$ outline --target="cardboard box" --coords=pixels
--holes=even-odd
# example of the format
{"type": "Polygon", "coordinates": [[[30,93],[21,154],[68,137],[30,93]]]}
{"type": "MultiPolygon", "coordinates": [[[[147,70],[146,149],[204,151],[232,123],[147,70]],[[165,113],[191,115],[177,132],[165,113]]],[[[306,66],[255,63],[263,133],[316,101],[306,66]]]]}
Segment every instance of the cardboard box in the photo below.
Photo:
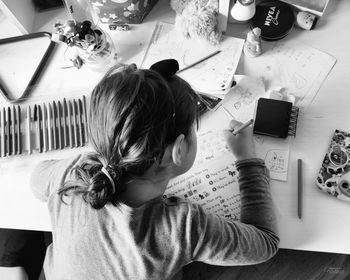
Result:
{"type": "Polygon", "coordinates": [[[145,17],[151,10],[158,0],[103,0],[90,0],[99,18],[102,23],[110,23],[114,22],[127,23],[134,24],[141,23],[145,17]]]}

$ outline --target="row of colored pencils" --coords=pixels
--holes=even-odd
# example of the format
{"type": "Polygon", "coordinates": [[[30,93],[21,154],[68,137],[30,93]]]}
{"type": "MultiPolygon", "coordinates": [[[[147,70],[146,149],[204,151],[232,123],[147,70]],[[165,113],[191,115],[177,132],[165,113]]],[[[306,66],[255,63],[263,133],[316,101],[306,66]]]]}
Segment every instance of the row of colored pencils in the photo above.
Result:
{"type": "Polygon", "coordinates": [[[88,126],[87,119],[86,98],[84,95],[81,99],[77,99],[57,101],[53,101],[39,104],[27,105],[25,109],[26,113],[25,115],[20,105],[0,109],[0,156],[3,157],[22,154],[30,154],[34,152],[39,152],[39,153],[67,148],[80,147],[88,144],[88,126]]]}

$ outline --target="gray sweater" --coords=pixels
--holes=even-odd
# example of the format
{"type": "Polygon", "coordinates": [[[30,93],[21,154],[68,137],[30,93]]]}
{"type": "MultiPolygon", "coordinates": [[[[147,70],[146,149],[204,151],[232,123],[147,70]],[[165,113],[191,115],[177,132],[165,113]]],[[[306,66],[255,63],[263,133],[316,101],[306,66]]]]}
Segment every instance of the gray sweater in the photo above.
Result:
{"type": "Polygon", "coordinates": [[[268,171],[261,159],[242,160],[236,163],[238,171],[242,205],[240,222],[229,221],[215,215],[205,213],[200,206],[178,199],[170,199],[166,200],[156,199],[138,208],[133,208],[123,205],[119,208],[108,204],[100,210],[93,209],[78,195],[68,196],[65,200],[67,204],[63,204],[56,192],[64,181],[69,179],[71,168],[83,160],[83,155],[72,159],[44,161],[38,165],[32,177],[31,185],[34,193],[40,200],[47,201],[53,229],[53,243],[48,247],[44,264],[46,279],[69,279],[76,280],[123,279],[134,280],[168,279],[185,265],[193,261],[200,261],[210,264],[225,266],[255,264],[266,261],[277,252],[279,241],[276,226],[276,221],[269,186],[268,171]]]}

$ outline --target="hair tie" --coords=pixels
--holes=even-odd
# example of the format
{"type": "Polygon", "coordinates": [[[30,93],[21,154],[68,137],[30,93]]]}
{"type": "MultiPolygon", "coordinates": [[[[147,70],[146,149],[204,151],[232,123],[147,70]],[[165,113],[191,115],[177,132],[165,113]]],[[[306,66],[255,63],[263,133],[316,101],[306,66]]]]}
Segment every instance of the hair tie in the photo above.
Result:
{"type": "Polygon", "coordinates": [[[103,166],[101,169],[102,172],[107,176],[111,183],[113,189],[113,193],[114,193],[116,189],[115,187],[115,183],[112,177],[106,168],[103,166]]]}

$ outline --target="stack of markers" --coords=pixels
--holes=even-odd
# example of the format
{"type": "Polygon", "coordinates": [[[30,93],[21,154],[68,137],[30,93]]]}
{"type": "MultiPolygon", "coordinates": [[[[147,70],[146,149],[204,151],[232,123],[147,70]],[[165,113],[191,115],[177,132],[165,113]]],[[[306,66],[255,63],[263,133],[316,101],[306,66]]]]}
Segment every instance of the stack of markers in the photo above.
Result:
{"type": "Polygon", "coordinates": [[[0,157],[24,154],[39,153],[67,148],[82,147],[88,143],[88,131],[86,102],[86,98],[84,95],[81,99],[77,99],[47,102],[39,104],[27,105],[25,117],[23,117],[24,113],[19,105],[11,107],[3,108],[0,111],[0,157]]]}

